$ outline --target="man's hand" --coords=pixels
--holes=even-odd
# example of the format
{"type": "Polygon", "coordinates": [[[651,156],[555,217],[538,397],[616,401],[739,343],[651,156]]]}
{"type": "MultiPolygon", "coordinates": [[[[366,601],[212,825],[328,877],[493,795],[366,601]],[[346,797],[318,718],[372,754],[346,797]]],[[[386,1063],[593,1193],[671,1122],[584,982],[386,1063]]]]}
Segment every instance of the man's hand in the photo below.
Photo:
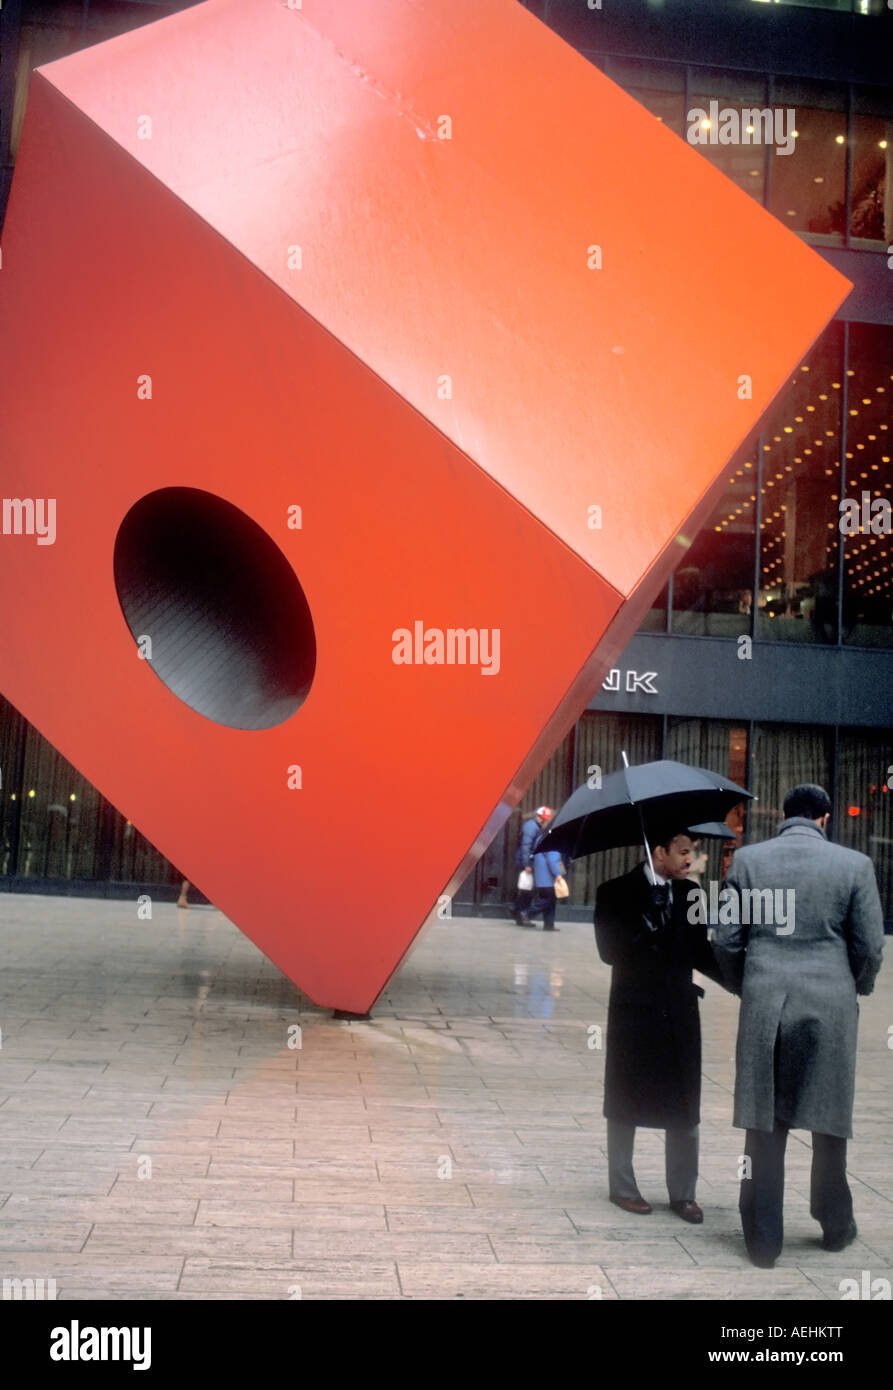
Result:
{"type": "Polygon", "coordinates": [[[652,884],[650,888],[650,907],[648,915],[651,930],[656,932],[668,924],[670,914],[669,885],[652,884]]]}

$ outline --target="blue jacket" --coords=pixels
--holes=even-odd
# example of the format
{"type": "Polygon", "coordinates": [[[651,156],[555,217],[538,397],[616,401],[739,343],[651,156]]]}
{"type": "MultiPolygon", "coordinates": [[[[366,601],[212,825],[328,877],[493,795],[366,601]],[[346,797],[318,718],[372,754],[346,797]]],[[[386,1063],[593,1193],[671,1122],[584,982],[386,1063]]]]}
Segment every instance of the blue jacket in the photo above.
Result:
{"type": "Polygon", "coordinates": [[[532,852],[534,843],[545,828],[539,826],[535,816],[523,823],[518,849],[516,853],[516,866],[522,869],[533,862],[532,852]]]}
{"type": "Polygon", "coordinates": [[[556,850],[549,850],[542,853],[537,853],[533,858],[534,881],[537,889],[554,887],[554,878],[561,873],[562,863],[561,855],[556,850]]]}

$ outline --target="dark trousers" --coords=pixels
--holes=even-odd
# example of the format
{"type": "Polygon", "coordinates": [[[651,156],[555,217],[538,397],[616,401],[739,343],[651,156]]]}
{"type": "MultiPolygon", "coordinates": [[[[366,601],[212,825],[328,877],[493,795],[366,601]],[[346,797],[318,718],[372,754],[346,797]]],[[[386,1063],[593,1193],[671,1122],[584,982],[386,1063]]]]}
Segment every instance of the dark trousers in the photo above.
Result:
{"type": "MultiPolygon", "coordinates": [[[[665,1170],[670,1201],[694,1201],[698,1174],[699,1130],[697,1126],[693,1128],[670,1128],[665,1131],[665,1170]]],[[[636,1126],[609,1119],[607,1123],[607,1137],[610,1196],[639,1201],[642,1197],[632,1168],[636,1126]]]]}
{"type": "Polygon", "coordinates": [[[516,896],[514,907],[515,916],[529,916],[534,894],[532,889],[518,889],[516,896]]]}
{"type": "Polygon", "coordinates": [[[537,888],[537,896],[530,910],[530,917],[536,917],[542,913],[545,931],[554,929],[556,909],[556,900],[554,887],[537,888]]]}
{"type": "MultiPolygon", "coordinates": [[[[746,1245],[750,1253],[769,1259],[778,1258],[783,1244],[784,1160],[789,1126],[776,1120],[776,1128],[771,1132],[746,1130],[745,1155],[750,1158],[751,1177],[742,1179],[739,1206],[746,1245]]],[[[846,1138],[813,1133],[810,1197],[810,1214],[820,1223],[825,1234],[833,1237],[844,1234],[853,1218],[852,1196],[846,1178],[846,1138]]]]}

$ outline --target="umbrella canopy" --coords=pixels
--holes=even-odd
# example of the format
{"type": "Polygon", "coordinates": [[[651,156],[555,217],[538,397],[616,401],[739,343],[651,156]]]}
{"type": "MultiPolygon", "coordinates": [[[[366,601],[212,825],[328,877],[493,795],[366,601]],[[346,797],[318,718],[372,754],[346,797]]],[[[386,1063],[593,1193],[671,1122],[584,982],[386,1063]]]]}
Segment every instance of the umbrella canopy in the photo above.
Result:
{"type": "Polygon", "coordinates": [[[701,824],[692,825],[688,827],[691,837],[699,839],[713,839],[736,840],[736,833],[724,822],[713,821],[701,824]]]}
{"type": "Polygon", "coordinates": [[[721,819],[736,803],[753,798],[752,794],[729,779],[711,771],[669,760],[660,760],[636,766],[626,767],[605,777],[600,788],[591,788],[588,783],[575,791],[564,805],[539,843],[539,850],[555,849],[573,859],[602,850],[631,845],[642,841],[643,823],[647,832],[669,824],[686,827],[721,819]]]}

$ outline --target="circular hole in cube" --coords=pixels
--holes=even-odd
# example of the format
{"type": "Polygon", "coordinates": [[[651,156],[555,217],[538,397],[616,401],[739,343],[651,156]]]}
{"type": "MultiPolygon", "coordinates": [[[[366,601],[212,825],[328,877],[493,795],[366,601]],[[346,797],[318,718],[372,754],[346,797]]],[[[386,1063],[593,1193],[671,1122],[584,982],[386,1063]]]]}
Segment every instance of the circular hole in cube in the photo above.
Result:
{"type": "Polygon", "coordinates": [[[149,667],[168,689],[190,708],[221,725],[244,730],[261,730],[279,725],[293,715],[309,694],[316,666],[316,639],[310,611],[302,587],[285,555],[263,529],[244,512],[218,496],[199,489],[173,487],[151,492],[130,509],[119,528],[114,551],[114,574],[117,593],[125,619],[149,667]]]}

